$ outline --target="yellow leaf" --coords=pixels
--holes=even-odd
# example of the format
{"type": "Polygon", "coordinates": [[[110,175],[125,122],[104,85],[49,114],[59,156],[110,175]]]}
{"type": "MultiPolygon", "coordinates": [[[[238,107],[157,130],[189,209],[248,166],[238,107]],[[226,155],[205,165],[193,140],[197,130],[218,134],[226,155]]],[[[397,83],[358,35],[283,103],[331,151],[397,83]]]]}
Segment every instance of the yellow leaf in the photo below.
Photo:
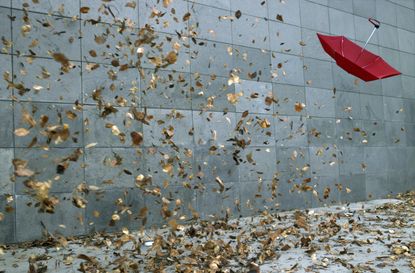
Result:
{"type": "Polygon", "coordinates": [[[30,132],[30,131],[24,128],[20,128],[16,129],[14,133],[15,133],[16,136],[22,137],[27,136],[30,132]]]}

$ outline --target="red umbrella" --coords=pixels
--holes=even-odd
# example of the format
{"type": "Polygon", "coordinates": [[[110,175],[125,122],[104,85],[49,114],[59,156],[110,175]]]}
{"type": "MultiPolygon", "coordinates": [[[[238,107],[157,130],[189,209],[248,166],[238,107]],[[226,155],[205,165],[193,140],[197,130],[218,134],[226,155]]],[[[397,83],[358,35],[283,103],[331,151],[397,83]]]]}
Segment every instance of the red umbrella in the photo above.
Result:
{"type": "Polygon", "coordinates": [[[365,81],[371,81],[390,77],[402,74],[392,67],[379,56],[376,55],[365,49],[367,44],[380,25],[379,21],[369,18],[369,21],[374,24],[375,28],[363,48],[343,36],[329,36],[316,33],[325,51],[334,59],[339,66],[349,73],[365,81]]]}

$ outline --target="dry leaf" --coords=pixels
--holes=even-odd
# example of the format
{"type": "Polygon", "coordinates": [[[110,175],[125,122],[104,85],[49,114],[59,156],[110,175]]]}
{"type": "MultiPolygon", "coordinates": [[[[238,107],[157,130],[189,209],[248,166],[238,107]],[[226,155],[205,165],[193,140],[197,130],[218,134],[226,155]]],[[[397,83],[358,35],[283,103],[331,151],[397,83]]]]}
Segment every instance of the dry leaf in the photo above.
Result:
{"type": "Polygon", "coordinates": [[[30,131],[24,128],[19,128],[14,130],[16,131],[14,132],[16,136],[23,137],[28,135],[29,133],[30,135],[30,131]]]}

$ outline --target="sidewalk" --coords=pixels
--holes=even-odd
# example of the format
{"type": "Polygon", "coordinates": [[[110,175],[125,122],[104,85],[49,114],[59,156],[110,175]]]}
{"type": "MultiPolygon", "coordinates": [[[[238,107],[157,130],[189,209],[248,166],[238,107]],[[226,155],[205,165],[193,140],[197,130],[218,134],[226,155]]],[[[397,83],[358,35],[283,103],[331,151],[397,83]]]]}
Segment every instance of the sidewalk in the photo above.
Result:
{"type": "Polygon", "coordinates": [[[132,233],[126,230],[119,234],[98,235],[91,237],[69,241],[59,238],[45,242],[43,246],[13,246],[0,249],[0,273],[51,272],[247,272],[341,272],[415,272],[415,221],[415,194],[408,194],[395,199],[377,200],[352,204],[343,207],[337,206],[301,211],[291,211],[273,215],[265,215],[226,222],[206,223],[196,226],[174,226],[175,232],[171,234],[170,229],[160,230],[156,233],[151,231],[132,233]],[[57,240],[62,245],[66,247],[57,247],[57,240]]]}

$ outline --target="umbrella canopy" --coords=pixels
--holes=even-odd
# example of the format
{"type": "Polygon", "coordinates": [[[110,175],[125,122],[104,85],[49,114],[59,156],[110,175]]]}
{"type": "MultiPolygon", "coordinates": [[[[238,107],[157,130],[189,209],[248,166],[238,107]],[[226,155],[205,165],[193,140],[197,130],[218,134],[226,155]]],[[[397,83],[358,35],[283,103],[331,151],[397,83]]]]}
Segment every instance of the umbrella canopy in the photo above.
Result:
{"type": "Polygon", "coordinates": [[[371,81],[390,77],[402,74],[392,67],[380,57],[361,47],[343,36],[329,36],[316,33],[324,49],[336,62],[339,66],[349,73],[365,81],[371,81]]]}

